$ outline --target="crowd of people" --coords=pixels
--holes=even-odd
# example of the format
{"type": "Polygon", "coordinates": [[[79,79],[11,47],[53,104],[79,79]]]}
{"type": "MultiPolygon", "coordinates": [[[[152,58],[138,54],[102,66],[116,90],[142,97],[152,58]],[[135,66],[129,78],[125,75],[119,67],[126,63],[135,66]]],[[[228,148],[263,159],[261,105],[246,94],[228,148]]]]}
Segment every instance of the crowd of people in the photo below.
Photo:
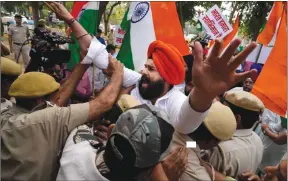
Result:
{"type": "MultiPolygon", "coordinates": [[[[88,34],[84,28],[78,23],[61,3],[49,2],[58,18],[66,22],[77,37],[81,52],[81,62],[75,66],[68,78],[59,83],[49,74],[38,72],[23,73],[19,63],[4,57],[10,50],[1,43],[1,180],[113,180],[166,180],[173,181],[177,180],[222,181],[230,180],[255,181],[287,181],[287,120],[265,108],[261,100],[251,93],[258,72],[254,69],[238,73],[236,69],[256,47],[256,43],[252,42],[242,52],[234,53],[242,41],[238,39],[233,40],[223,54],[221,54],[222,40],[216,39],[215,44],[209,55],[203,57],[203,46],[198,42],[193,42],[192,56],[183,57],[176,47],[158,40],[150,44],[144,69],[140,73],[127,68],[113,56],[116,47],[104,45],[98,34],[94,37],[88,34]],[[84,99],[75,99],[75,94],[83,77],[89,70],[98,78],[97,92],[84,99]],[[188,142],[196,143],[195,147],[187,147],[188,142]],[[94,65],[98,71],[92,71],[94,65]],[[240,83],[241,87],[234,87],[240,83]]],[[[15,27],[11,31],[12,35],[23,27],[15,27]]]]}

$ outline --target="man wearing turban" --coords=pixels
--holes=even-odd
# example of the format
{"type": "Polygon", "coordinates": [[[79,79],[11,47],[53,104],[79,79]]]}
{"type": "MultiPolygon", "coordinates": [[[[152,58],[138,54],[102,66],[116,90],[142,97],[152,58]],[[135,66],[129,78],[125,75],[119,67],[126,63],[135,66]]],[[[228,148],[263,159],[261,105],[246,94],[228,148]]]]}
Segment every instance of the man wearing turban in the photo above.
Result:
{"type": "MultiPolygon", "coordinates": [[[[142,104],[152,104],[161,109],[168,114],[172,125],[181,133],[188,134],[194,131],[202,123],[206,116],[214,98],[222,94],[234,85],[247,77],[256,74],[255,70],[242,73],[235,73],[235,71],[240,64],[253,50],[256,46],[255,42],[251,43],[239,54],[230,61],[236,49],[241,43],[240,39],[233,40],[223,54],[220,56],[223,43],[216,38],[214,47],[208,57],[204,61],[203,54],[203,48],[199,42],[195,43],[193,52],[194,60],[192,71],[192,78],[194,87],[188,97],[174,87],[184,81],[185,73],[183,57],[174,46],[158,40],[152,42],[148,48],[148,52],[147,61],[142,75],[124,67],[123,83],[122,86],[126,88],[136,84],[136,87],[131,91],[131,95],[135,96],[142,104]]],[[[105,47],[95,37],[92,39],[81,25],[76,21],[72,21],[73,17],[66,9],[63,5],[55,2],[49,2],[58,18],[64,20],[79,37],[78,41],[82,52],[88,51],[85,58],[81,63],[88,64],[93,63],[95,66],[109,74],[108,59],[108,54],[105,47]]]]}

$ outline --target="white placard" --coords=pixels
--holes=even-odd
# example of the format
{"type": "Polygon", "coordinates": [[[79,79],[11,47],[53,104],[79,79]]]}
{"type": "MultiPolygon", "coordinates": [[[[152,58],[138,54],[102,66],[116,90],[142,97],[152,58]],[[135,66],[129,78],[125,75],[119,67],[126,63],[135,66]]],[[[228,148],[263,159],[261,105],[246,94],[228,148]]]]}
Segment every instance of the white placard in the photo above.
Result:
{"type": "Polygon", "coordinates": [[[233,29],[229,22],[228,22],[226,18],[221,12],[221,11],[217,5],[214,5],[213,7],[208,10],[206,14],[201,16],[199,19],[203,26],[206,30],[213,40],[217,38],[221,38],[222,39],[230,33],[233,29]]]}
{"type": "Polygon", "coordinates": [[[115,29],[114,34],[115,38],[114,36],[114,45],[117,46],[121,46],[126,32],[122,29],[121,28],[119,25],[115,25],[115,29]]]}

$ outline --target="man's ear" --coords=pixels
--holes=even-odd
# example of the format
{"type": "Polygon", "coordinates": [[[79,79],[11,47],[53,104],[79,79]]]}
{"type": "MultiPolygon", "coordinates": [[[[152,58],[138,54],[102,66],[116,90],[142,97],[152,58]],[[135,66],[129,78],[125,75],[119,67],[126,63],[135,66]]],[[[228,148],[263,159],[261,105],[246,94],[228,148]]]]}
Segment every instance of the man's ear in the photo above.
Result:
{"type": "Polygon", "coordinates": [[[239,125],[241,122],[241,116],[237,114],[236,116],[235,114],[235,117],[237,125],[239,125]]]}

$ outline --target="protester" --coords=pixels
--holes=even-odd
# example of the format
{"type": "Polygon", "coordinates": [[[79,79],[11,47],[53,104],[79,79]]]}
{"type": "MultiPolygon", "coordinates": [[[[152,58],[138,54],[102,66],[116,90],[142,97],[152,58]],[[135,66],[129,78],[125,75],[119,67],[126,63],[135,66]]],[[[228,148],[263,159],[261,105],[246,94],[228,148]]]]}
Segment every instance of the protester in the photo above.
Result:
{"type": "Polygon", "coordinates": [[[17,63],[19,63],[20,57],[21,54],[23,59],[24,63],[25,68],[28,64],[30,60],[29,51],[30,53],[30,47],[28,46],[29,42],[27,40],[30,35],[29,31],[28,26],[26,26],[22,25],[22,16],[17,14],[13,17],[15,18],[16,25],[11,25],[9,28],[8,37],[9,35],[9,40],[10,52],[13,53],[14,53],[14,58],[17,63]]]}
{"type": "Polygon", "coordinates": [[[0,106],[1,112],[2,112],[13,106],[13,101],[12,103],[11,98],[8,94],[9,89],[11,85],[21,73],[22,72],[21,69],[20,65],[9,59],[4,57],[1,57],[1,108],[0,106]]]}
{"type": "Polygon", "coordinates": [[[260,133],[260,137],[263,143],[264,147],[263,158],[259,166],[259,174],[264,174],[265,169],[264,169],[266,166],[278,164],[281,159],[286,152],[287,150],[287,119],[284,118],[282,122],[280,116],[266,108],[262,116],[262,122],[259,126],[261,129],[260,133]],[[286,124],[283,123],[286,121],[286,124]]]}
{"type": "Polygon", "coordinates": [[[252,90],[254,83],[254,81],[249,77],[247,78],[243,81],[243,86],[241,87],[236,87],[230,90],[233,91],[243,91],[250,92],[252,90]]]}
{"type": "Polygon", "coordinates": [[[106,47],[107,52],[112,55],[112,57],[116,58],[117,56],[116,47],[112,44],[108,44],[106,47]]]}
{"type": "MultiPolygon", "coordinates": [[[[216,40],[214,47],[210,55],[205,61],[215,65],[208,68],[203,60],[202,45],[197,42],[195,43],[193,72],[192,76],[195,84],[193,89],[188,98],[180,92],[172,87],[184,81],[185,73],[183,58],[177,49],[171,45],[168,45],[160,41],[155,41],[148,47],[148,59],[142,76],[137,73],[125,68],[124,72],[123,87],[129,87],[136,84],[136,88],[130,93],[139,99],[141,103],[152,104],[161,109],[166,111],[169,116],[172,125],[176,127],[181,133],[191,133],[201,124],[213,100],[216,96],[221,94],[238,82],[256,72],[257,71],[251,71],[240,74],[235,74],[234,70],[248,55],[255,47],[256,43],[252,43],[227,65],[235,50],[241,41],[237,39],[232,41],[222,57],[218,58],[222,41],[216,40]],[[194,117],[193,122],[191,122],[191,117],[194,117]],[[164,71],[169,68],[168,72],[164,71]]],[[[96,39],[88,40],[82,45],[89,48],[88,53],[84,59],[87,64],[93,63],[99,68],[104,70],[107,66],[107,54],[106,50],[103,46],[101,51],[95,47],[101,47],[96,39]]],[[[58,3],[52,2],[50,4],[54,9],[58,17],[68,23],[73,19],[72,15],[68,12],[64,6],[58,3]]],[[[81,35],[88,34],[76,20],[70,26],[73,31],[81,32],[81,35]]]]}
{"type": "Polygon", "coordinates": [[[63,155],[61,159],[61,165],[57,179],[58,180],[130,180],[138,175],[139,173],[144,172],[163,160],[168,154],[168,148],[170,144],[174,130],[172,126],[168,124],[167,115],[157,108],[152,106],[141,105],[130,109],[120,116],[113,129],[106,145],[103,149],[98,143],[89,143],[92,137],[88,138],[89,130],[86,126],[76,128],[69,137],[64,148],[63,155]],[[141,127],[145,127],[145,129],[138,129],[141,127]],[[87,133],[83,134],[86,128],[87,133]]]}
{"type": "Polygon", "coordinates": [[[108,69],[111,76],[110,82],[100,94],[94,99],[88,103],[71,105],[68,107],[56,107],[58,106],[64,106],[73,93],[79,81],[88,67],[80,64],[74,68],[71,76],[59,90],[60,85],[50,75],[38,72],[31,72],[24,74],[15,80],[11,86],[8,94],[16,98],[16,105],[6,111],[1,113],[1,121],[2,129],[1,140],[2,144],[1,159],[2,164],[1,171],[1,180],[55,180],[59,165],[57,161],[59,154],[62,150],[69,133],[76,127],[90,121],[99,120],[100,116],[111,108],[118,96],[122,82],[123,76],[123,66],[120,62],[116,61],[111,58],[108,69]],[[52,104],[46,101],[51,101],[56,104],[53,107],[47,106],[52,104]]]}
{"type": "Polygon", "coordinates": [[[212,148],[217,145],[221,141],[225,141],[230,139],[233,135],[236,129],[236,121],[234,116],[231,110],[227,107],[218,102],[212,103],[212,105],[207,116],[204,121],[194,132],[187,135],[175,131],[172,141],[172,150],[177,146],[185,146],[187,141],[196,141],[196,148],[189,148],[188,159],[188,163],[187,168],[179,180],[187,181],[185,180],[196,180],[203,181],[203,180],[207,181],[212,180],[204,167],[200,165],[200,149],[208,149],[212,148]]]}
{"type": "Polygon", "coordinates": [[[239,178],[241,179],[238,181],[286,181],[287,179],[287,153],[286,153],[280,162],[279,165],[267,166],[265,168],[265,173],[267,173],[263,176],[265,177],[259,178],[259,176],[249,171],[247,171],[241,174],[239,178]]]}
{"type": "Polygon", "coordinates": [[[104,45],[106,45],[105,40],[101,37],[102,33],[102,30],[98,28],[96,34],[95,35],[99,42],[103,44],[104,45]]]}
{"type": "Polygon", "coordinates": [[[108,34],[108,39],[107,44],[115,45],[114,44],[114,31],[112,28],[108,34]]]}
{"type": "Polygon", "coordinates": [[[228,91],[224,96],[224,104],[230,107],[236,118],[237,125],[237,129],[231,139],[226,141],[220,142],[217,146],[207,151],[208,162],[217,170],[223,174],[237,179],[238,175],[248,169],[254,173],[257,169],[262,159],[263,151],[264,148],[261,140],[259,136],[255,133],[252,130],[253,125],[258,121],[260,116],[264,109],[264,105],[261,100],[252,94],[244,91],[228,91]]]}

